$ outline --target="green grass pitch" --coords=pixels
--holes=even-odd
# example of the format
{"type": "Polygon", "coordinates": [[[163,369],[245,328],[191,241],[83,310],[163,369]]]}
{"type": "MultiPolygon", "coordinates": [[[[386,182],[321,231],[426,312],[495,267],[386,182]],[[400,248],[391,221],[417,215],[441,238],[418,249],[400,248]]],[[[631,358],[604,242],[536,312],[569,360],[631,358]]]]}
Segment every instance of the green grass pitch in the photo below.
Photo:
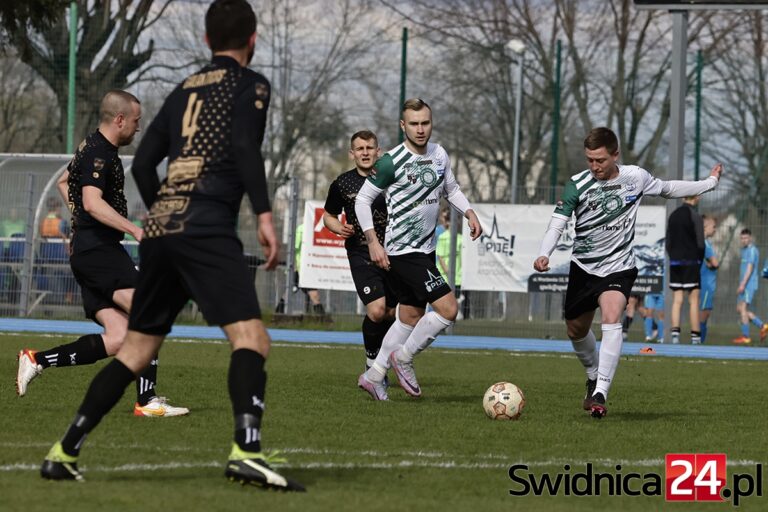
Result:
{"type": "MultiPolygon", "coordinates": [[[[280,470],[308,486],[307,494],[280,494],[229,483],[222,475],[231,440],[231,409],[227,393],[228,344],[214,341],[167,341],[160,356],[159,391],[174,403],[191,408],[189,417],[161,419],[133,417],[134,387],[88,438],[79,461],[86,483],[47,482],[39,478],[39,466],[51,444],[63,434],[99,365],[48,370],[31,384],[26,398],[15,397],[16,352],[22,347],[47,348],[72,338],[29,334],[4,334],[0,335],[3,413],[0,434],[0,511],[228,510],[333,511],[585,511],[732,510],[732,504],[666,503],[663,497],[599,496],[510,496],[509,465],[527,463],[534,474],[563,472],[566,463],[576,472],[592,461],[596,471],[613,472],[619,463],[623,473],[661,473],[665,453],[726,453],[731,464],[727,473],[755,473],[755,463],[768,463],[768,366],[766,362],[697,360],[635,356],[622,358],[608,404],[609,415],[596,421],[580,409],[585,375],[573,355],[441,349],[439,341],[416,360],[424,397],[410,400],[397,386],[390,389],[390,403],[376,403],[355,386],[364,361],[361,346],[275,344],[270,355],[263,437],[265,449],[280,449],[289,460],[280,470]],[[491,421],[484,416],[481,397],[489,384],[504,380],[516,383],[528,400],[519,422],[491,421]]],[[[768,497],[744,498],[738,510],[767,510],[768,497]]]]}

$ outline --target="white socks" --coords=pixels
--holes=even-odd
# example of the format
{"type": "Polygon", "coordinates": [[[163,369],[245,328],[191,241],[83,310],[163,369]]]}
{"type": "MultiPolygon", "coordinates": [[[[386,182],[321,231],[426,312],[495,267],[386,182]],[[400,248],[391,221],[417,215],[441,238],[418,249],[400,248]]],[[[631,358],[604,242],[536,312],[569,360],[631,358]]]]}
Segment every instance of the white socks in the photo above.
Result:
{"type": "Polygon", "coordinates": [[[397,355],[402,362],[412,362],[414,355],[419,353],[429,346],[441,332],[455,323],[444,318],[434,311],[430,311],[423,316],[416,325],[402,348],[397,355]]]}
{"type": "Polygon", "coordinates": [[[406,341],[414,330],[414,328],[408,325],[403,323],[398,319],[392,325],[387,332],[383,339],[381,348],[375,360],[366,373],[368,380],[372,382],[381,382],[386,374],[389,367],[388,361],[390,354],[402,346],[406,341]]]}
{"type": "Polygon", "coordinates": [[[570,341],[579,360],[586,370],[587,376],[590,380],[596,380],[598,373],[598,353],[596,349],[596,338],[591,328],[588,333],[584,338],[570,341]]]}
{"type": "Polygon", "coordinates": [[[595,393],[602,393],[606,399],[619,361],[623,342],[620,323],[614,324],[602,324],[602,336],[601,345],[599,353],[599,359],[598,378],[595,393]]]}

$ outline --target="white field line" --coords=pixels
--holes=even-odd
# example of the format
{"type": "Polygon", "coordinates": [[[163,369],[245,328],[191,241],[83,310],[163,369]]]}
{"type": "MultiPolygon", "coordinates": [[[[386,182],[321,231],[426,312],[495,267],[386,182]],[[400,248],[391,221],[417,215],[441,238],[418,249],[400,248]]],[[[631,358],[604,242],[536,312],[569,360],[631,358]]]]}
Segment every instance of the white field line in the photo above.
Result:
{"type": "MultiPolygon", "coordinates": [[[[498,454],[478,454],[470,456],[440,452],[384,452],[372,450],[352,451],[321,449],[302,447],[284,447],[276,450],[284,454],[319,456],[323,458],[368,459],[361,461],[338,462],[320,461],[312,461],[284,464],[280,467],[303,468],[380,469],[414,467],[419,468],[495,469],[503,468],[507,469],[514,464],[526,464],[529,468],[563,466],[567,464],[575,471],[589,463],[599,467],[614,468],[621,466],[626,471],[632,468],[643,467],[663,467],[665,463],[664,458],[644,459],[613,459],[603,458],[588,460],[557,458],[545,460],[532,461],[509,458],[498,454]],[[394,459],[400,460],[390,461],[378,461],[374,459],[394,459]]],[[[218,462],[192,462],[174,461],[161,464],[126,464],[118,466],[98,466],[90,469],[101,471],[130,471],[209,467],[217,467],[223,464],[223,460],[218,462]]],[[[152,448],[146,445],[133,444],[123,445],[94,443],[96,448],[124,451],[152,448]]],[[[26,443],[0,442],[0,448],[46,448],[51,443],[26,443]]],[[[0,472],[37,469],[38,465],[17,463],[0,465],[0,472]]],[[[192,450],[187,446],[162,446],[156,451],[185,451],[224,452],[217,449],[192,450]]],[[[738,467],[753,466],[766,463],[745,459],[732,459],[727,462],[728,466],[738,467]]]]}
{"type": "MultiPolygon", "coordinates": [[[[555,467],[569,464],[572,472],[577,472],[589,462],[597,466],[605,467],[612,472],[617,465],[621,465],[623,472],[629,472],[638,467],[663,467],[665,462],[661,459],[632,461],[628,460],[621,460],[611,461],[607,464],[601,464],[606,459],[600,459],[595,461],[554,460],[550,461],[517,461],[506,463],[458,462],[449,460],[443,461],[403,460],[392,462],[313,462],[274,464],[275,467],[299,469],[400,469],[406,468],[468,469],[491,469],[508,470],[512,464],[526,464],[529,468],[542,467],[555,467]]],[[[144,464],[134,463],[115,466],[81,466],[82,471],[113,472],[125,472],[154,471],[193,468],[216,468],[224,466],[224,460],[203,462],[185,462],[177,461],[158,464],[144,464]]],[[[0,472],[31,471],[36,471],[40,469],[40,464],[17,463],[13,464],[0,465],[0,472]]],[[[737,460],[739,461],[728,461],[728,466],[737,467],[756,465],[754,461],[737,460]]]]}

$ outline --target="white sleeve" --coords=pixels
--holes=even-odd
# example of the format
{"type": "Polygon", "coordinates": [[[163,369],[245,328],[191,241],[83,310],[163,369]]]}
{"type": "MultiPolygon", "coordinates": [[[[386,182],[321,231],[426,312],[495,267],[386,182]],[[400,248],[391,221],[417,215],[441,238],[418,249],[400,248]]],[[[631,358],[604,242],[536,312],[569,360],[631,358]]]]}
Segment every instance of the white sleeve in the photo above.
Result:
{"type": "Polygon", "coordinates": [[[374,228],[373,218],[371,206],[378,195],[382,193],[382,190],[370,183],[367,179],[358,192],[355,201],[355,213],[360,227],[363,232],[374,228]]]}
{"type": "Polygon", "coordinates": [[[450,160],[446,156],[446,167],[444,173],[444,184],[443,186],[447,201],[458,211],[464,216],[467,210],[471,209],[471,205],[461,190],[452,172],[450,164],[450,160]]]}
{"type": "Polygon", "coordinates": [[[539,252],[539,256],[544,256],[549,257],[554,250],[560,237],[566,226],[569,218],[558,214],[553,214],[547,229],[542,240],[539,252]]]}
{"type": "Polygon", "coordinates": [[[666,198],[681,198],[701,195],[714,189],[718,185],[719,181],[716,177],[710,176],[702,180],[696,181],[674,180],[665,181],[654,177],[648,173],[646,182],[644,188],[644,194],[652,196],[660,196],[666,198]]]}

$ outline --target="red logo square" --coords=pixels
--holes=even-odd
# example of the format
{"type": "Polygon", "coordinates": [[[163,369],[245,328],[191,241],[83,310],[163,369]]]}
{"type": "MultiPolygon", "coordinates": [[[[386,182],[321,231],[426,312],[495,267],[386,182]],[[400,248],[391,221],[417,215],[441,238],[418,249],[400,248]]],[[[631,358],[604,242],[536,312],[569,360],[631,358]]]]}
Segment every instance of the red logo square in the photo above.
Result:
{"type": "Polygon", "coordinates": [[[665,460],[666,488],[666,501],[724,501],[720,493],[726,482],[726,454],[667,454],[665,460]]]}

